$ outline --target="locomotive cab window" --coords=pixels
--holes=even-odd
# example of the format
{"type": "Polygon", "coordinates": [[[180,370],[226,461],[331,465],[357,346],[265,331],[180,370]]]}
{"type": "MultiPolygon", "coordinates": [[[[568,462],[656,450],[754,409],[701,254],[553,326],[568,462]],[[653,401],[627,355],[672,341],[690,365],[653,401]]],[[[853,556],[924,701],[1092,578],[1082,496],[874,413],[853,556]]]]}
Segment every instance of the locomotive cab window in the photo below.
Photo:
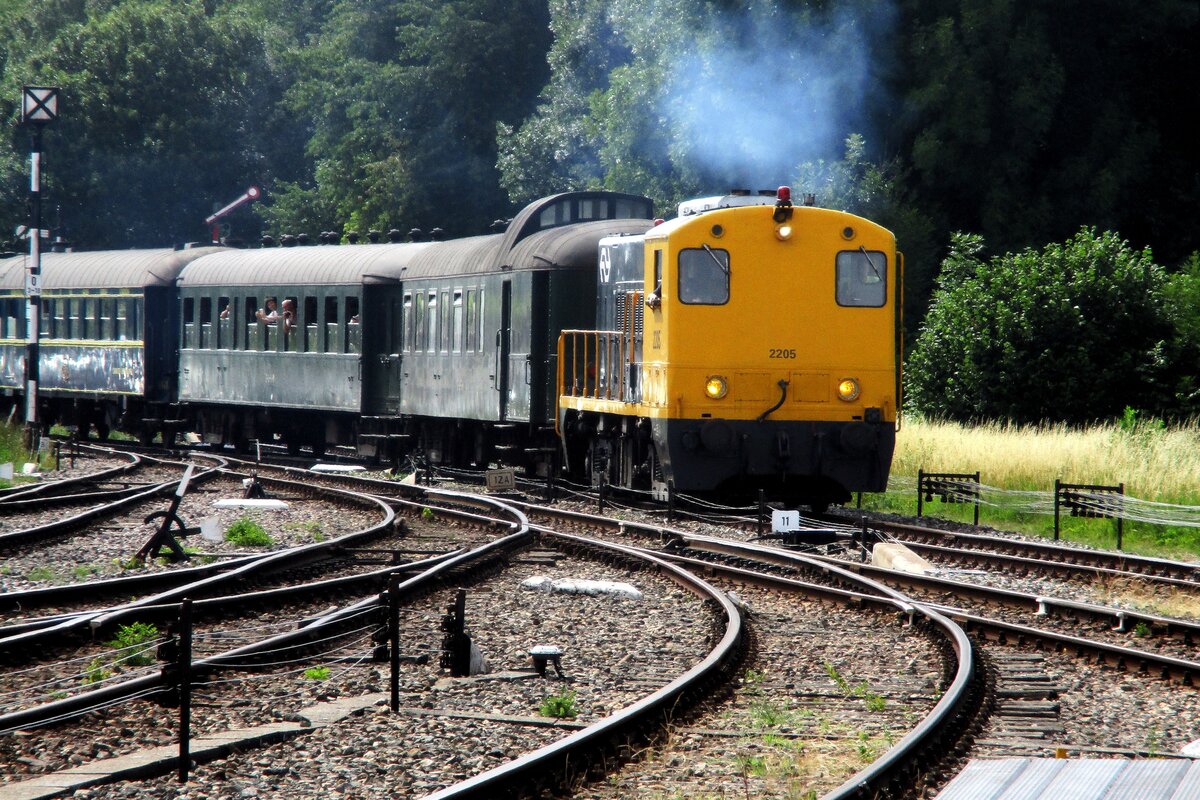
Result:
{"type": "Polygon", "coordinates": [[[837,253],[836,262],[836,300],[839,306],[862,307],[882,307],[886,300],[887,261],[884,252],[860,250],[856,251],[845,251],[837,253]]]}
{"type": "Polygon", "coordinates": [[[729,301],[729,293],[730,259],[728,251],[706,247],[681,250],[679,258],[678,293],[680,302],[687,304],[699,304],[722,305],[729,301]]]}

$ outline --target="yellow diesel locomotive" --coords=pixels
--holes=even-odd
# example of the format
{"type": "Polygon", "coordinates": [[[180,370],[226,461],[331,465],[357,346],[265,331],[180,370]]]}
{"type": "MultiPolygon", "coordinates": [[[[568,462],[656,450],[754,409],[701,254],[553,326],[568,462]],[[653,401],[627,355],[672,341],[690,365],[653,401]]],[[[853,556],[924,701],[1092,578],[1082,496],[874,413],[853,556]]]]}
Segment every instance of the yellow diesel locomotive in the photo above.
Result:
{"type": "Polygon", "coordinates": [[[903,262],[892,233],[858,215],[793,203],[787,186],[775,193],[739,194],[683,203],[678,217],[640,234],[604,238],[598,252],[597,330],[563,330],[558,342],[557,425],[569,473],[580,481],[653,491],[661,497],[672,491],[736,499],[754,497],[761,488],[770,500],[821,508],[848,500],[852,492],[885,490],[894,446],[901,382],[903,262]]]}

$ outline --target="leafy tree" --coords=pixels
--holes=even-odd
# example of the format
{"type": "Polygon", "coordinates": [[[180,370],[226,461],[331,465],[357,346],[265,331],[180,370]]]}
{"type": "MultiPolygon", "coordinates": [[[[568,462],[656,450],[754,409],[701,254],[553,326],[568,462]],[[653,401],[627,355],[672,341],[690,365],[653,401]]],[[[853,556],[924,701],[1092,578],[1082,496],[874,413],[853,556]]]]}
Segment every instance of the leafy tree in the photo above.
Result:
{"type": "Polygon", "coordinates": [[[907,154],[920,201],[943,229],[979,231],[999,250],[1013,250],[1066,237],[1083,225],[1121,231],[1137,242],[1154,242],[1157,253],[1169,261],[1181,258],[1200,242],[1191,222],[1200,206],[1200,184],[1196,179],[1196,139],[1178,120],[1177,98],[1191,93],[1200,6],[1189,0],[1157,0],[1136,4],[1071,0],[1050,4],[993,0],[902,0],[899,38],[907,55],[887,76],[897,101],[888,126],[901,153],[907,154]]]}
{"type": "Polygon", "coordinates": [[[1079,422],[1118,416],[1126,406],[1158,410],[1164,401],[1163,343],[1171,334],[1160,300],[1165,275],[1147,250],[1135,251],[1115,234],[1084,228],[1066,242],[984,260],[981,236],[956,234],[940,274],[933,301],[908,365],[908,401],[921,413],[960,420],[995,418],[1024,422],[1053,421],[1079,422]]]}
{"type": "MultiPolygon", "coordinates": [[[[4,71],[0,86],[0,115],[15,123],[21,84],[55,84],[62,88],[61,120],[46,132],[47,223],[55,224],[58,208],[70,238],[88,248],[161,245],[201,237],[204,216],[265,176],[264,137],[270,131],[259,124],[275,81],[259,29],[240,12],[219,13],[198,1],[140,0],[112,1],[55,0],[28,4],[4,32],[4,71]]],[[[9,219],[21,219],[26,185],[18,178],[26,172],[24,133],[14,124],[14,150],[0,155],[0,204],[9,219]]]]}
{"type": "Polygon", "coordinates": [[[593,185],[650,195],[664,210],[687,197],[737,187],[770,188],[789,180],[796,163],[839,156],[843,141],[863,116],[859,109],[868,95],[871,53],[890,31],[890,18],[875,5],[857,0],[815,5],[770,0],[694,3],[683,0],[663,0],[649,4],[625,0],[604,4],[591,0],[551,3],[551,25],[556,37],[551,53],[551,80],[542,93],[538,110],[521,128],[502,128],[500,158],[505,187],[513,198],[524,198],[554,185],[593,185]]]}
{"type": "Polygon", "coordinates": [[[323,227],[377,228],[442,227],[455,234],[480,233],[507,202],[500,192],[495,137],[497,122],[514,123],[532,109],[532,97],[545,78],[544,55],[549,43],[545,6],[533,0],[522,0],[514,5],[493,0],[441,0],[435,3],[385,0],[340,0],[334,4],[324,30],[314,33],[299,60],[303,78],[290,88],[285,99],[294,114],[307,116],[312,132],[306,147],[313,169],[303,180],[280,188],[284,202],[269,211],[272,226],[278,228],[320,220],[323,227]]]}
{"type": "Polygon", "coordinates": [[[1177,412],[1181,415],[1200,415],[1200,253],[1193,253],[1180,271],[1169,278],[1163,293],[1165,313],[1174,326],[1175,334],[1168,347],[1167,361],[1177,412]]]}

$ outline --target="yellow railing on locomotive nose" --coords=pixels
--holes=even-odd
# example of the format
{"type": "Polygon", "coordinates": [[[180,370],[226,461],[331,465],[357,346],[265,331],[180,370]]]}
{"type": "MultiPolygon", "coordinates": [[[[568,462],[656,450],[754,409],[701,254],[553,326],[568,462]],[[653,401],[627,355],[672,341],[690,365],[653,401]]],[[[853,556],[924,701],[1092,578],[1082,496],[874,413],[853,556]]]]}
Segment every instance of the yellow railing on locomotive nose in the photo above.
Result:
{"type": "Polygon", "coordinates": [[[559,336],[557,390],[557,395],[598,400],[625,400],[627,392],[626,377],[633,353],[631,337],[621,331],[583,330],[563,330],[559,336]]]}

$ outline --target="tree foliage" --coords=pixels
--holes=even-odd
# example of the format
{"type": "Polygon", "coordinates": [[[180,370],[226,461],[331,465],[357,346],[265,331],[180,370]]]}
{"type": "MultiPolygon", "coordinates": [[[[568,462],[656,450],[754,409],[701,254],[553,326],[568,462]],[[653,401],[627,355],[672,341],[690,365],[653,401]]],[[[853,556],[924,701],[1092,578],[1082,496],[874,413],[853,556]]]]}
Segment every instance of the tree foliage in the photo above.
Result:
{"type": "Polygon", "coordinates": [[[987,259],[982,256],[984,242],[978,235],[957,234],[942,268],[932,305],[908,364],[908,401],[921,413],[958,420],[1005,419],[1023,422],[1050,420],[1081,422],[1118,416],[1126,406],[1160,411],[1168,400],[1164,369],[1164,343],[1172,337],[1172,326],[1160,303],[1166,276],[1147,250],[1136,251],[1116,235],[1085,228],[1066,242],[987,259]]]}
{"type": "MultiPolygon", "coordinates": [[[[163,245],[164,241],[198,238],[214,204],[227,202],[264,174],[265,131],[254,124],[275,83],[259,31],[238,13],[210,13],[204,3],[139,0],[116,2],[51,1],[30,3],[4,33],[5,70],[0,87],[0,110],[10,123],[16,120],[22,83],[61,86],[61,119],[46,132],[47,221],[55,225],[61,208],[61,223],[70,237],[90,247],[163,245]]],[[[25,134],[14,124],[14,147],[0,156],[0,206],[19,220],[27,185],[17,178],[26,170],[25,134]]]]}

